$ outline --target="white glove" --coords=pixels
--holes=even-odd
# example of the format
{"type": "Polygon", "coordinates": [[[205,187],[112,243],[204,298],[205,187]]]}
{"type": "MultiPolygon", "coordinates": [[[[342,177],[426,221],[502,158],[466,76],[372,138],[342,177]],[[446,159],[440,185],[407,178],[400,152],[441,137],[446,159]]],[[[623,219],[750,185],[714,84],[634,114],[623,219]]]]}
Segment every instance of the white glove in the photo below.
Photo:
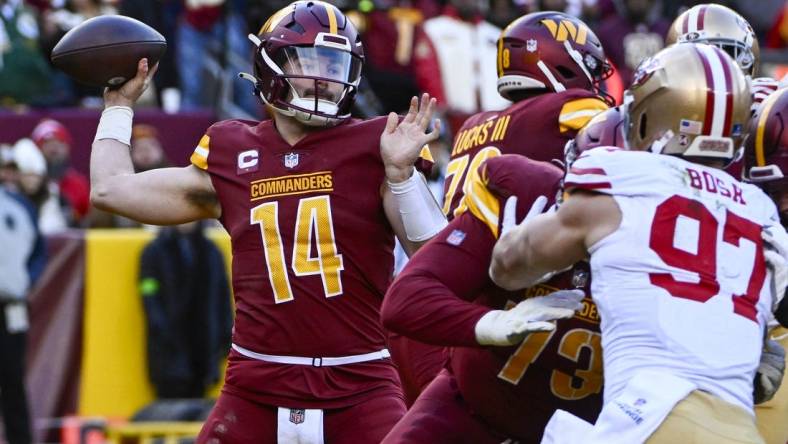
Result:
{"type": "Polygon", "coordinates": [[[788,236],[782,226],[776,225],[764,227],[762,231],[762,238],[764,242],[764,257],[767,265],[771,272],[771,289],[773,297],[772,302],[772,311],[773,313],[784,296],[788,285],[788,236]]]}
{"type": "MultiPolygon", "coordinates": [[[[518,197],[512,195],[506,201],[502,218],[500,237],[502,237],[507,233],[513,229],[521,226],[530,220],[544,212],[548,201],[547,197],[541,195],[536,198],[528,212],[522,220],[518,224],[516,221],[516,210],[518,197]]],[[[536,281],[536,284],[546,282],[555,275],[572,267],[563,270],[559,270],[547,273],[536,281]]],[[[549,207],[547,211],[551,211],[549,207]]]]}
{"type": "Polygon", "coordinates": [[[768,401],[773,397],[780,387],[785,369],[785,351],[781,345],[776,341],[768,338],[764,343],[764,347],[754,383],[754,403],[759,404],[768,401]]]}
{"type": "Polygon", "coordinates": [[[549,321],[572,317],[577,310],[583,307],[582,300],[585,294],[580,290],[560,290],[545,296],[530,298],[522,301],[510,310],[492,310],[480,318],[475,327],[475,331],[477,342],[482,345],[507,346],[519,344],[528,333],[538,331],[550,331],[555,329],[555,324],[549,321]]]}
{"type": "Polygon", "coordinates": [[[512,229],[521,225],[540,214],[543,212],[548,201],[547,197],[543,196],[537,197],[523,220],[518,223],[516,221],[517,196],[512,195],[506,201],[503,214],[500,237],[512,230],[512,229]]]}

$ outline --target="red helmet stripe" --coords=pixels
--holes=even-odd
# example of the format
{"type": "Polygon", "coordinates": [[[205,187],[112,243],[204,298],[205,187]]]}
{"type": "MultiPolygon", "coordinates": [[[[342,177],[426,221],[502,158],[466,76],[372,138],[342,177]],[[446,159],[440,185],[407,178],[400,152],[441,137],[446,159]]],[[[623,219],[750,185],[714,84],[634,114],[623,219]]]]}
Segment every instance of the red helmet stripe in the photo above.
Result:
{"type": "Polygon", "coordinates": [[[704,29],[704,23],[705,15],[707,8],[707,6],[703,5],[705,6],[701,6],[698,14],[696,31],[700,31],[704,29]]]}
{"type": "Polygon", "coordinates": [[[723,136],[729,137],[731,132],[731,126],[733,106],[732,81],[732,76],[730,64],[726,62],[721,50],[715,47],[714,51],[722,67],[724,73],[725,85],[725,116],[723,126],[723,136]]]}
{"type": "Polygon", "coordinates": [[[721,137],[728,137],[732,108],[732,90],[731,86],[732,76],[729,65],[726,61],[725,56],[721,55],[721,50],[711,45],[696,45],[695,50],[699,55],[703,65],[707,83],[707,94],[706,115],[704,119],[703,134],[721,137]]]}
{"type": "Polygon", "coordinates": [[[709,135],[711,131],[714,106],[714,98],[713,86],[714,84],[710,64],[703,51],[699,50],[700,46],[695,46],[694,48],[699,57],[703,67],[705,75],[707,89],[706,104],[702,132],[703,135],[709,135]]]}
{"type": "Polygon", "coordinates": [[[699,29],[699,22],[698,18],[700,10],[701,9],[697,7],[692,7],[687,13],[687,30],[683,33],[692,32],[697,32],[699,29]]]}

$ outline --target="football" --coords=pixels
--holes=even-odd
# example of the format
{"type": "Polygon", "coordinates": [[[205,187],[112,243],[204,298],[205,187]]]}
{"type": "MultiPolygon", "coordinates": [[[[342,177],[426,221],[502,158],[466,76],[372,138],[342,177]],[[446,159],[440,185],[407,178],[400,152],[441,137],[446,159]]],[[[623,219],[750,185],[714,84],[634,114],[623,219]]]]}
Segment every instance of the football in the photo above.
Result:
{"type": "Polygon", "coordinates": [[[166,41],[161,34],[146,24],[126,16],[114,15],[105,15],[89,19],[67,32],[56,45],[51,54],[51,59],[54,65],[76,80],[87,85],[117,87],[135,76],[138,62],[141,58],[148,58],[149,66],[154,67],[166,50],[166,41]]]}

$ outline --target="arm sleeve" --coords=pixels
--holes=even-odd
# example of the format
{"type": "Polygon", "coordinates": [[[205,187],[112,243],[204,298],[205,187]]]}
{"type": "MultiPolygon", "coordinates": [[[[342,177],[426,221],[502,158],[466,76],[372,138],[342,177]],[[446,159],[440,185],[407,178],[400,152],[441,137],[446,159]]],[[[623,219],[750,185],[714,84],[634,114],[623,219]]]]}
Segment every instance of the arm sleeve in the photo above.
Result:
{"type": "Polygon", "coordinates": [[[488,270],[491,253],[495,239],[486,225],[469,213],[464,213],[450,224],[430,242],[419,250],[388,290],[382,306],[381,314],[384,326],[392,331],[429,344],[448,346],[477,346],[474,329],[477,321],[491,309],[472,302],[489,283],[488,270]]]}

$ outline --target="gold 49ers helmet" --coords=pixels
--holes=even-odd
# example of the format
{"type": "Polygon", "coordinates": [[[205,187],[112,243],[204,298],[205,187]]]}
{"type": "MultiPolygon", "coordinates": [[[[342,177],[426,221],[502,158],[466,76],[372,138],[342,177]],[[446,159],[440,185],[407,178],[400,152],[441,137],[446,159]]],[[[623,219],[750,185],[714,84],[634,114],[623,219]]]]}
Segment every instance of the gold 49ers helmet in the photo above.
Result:
{"type": "Polygon", "coordinates": [[[670,46],[640,64],[635,73],[632,84],[625,94],[624,103],[627,108],[628,130],[627,137],[630,150],[650,150],[657,153],[732,160],[743,136],[748,119],[751,100],[749,81],[730,56],[717,47],[705,44],[688,44],[670,46]]]}
{"type": "Polygon", "coordinates": [[[754,76],[759,62],[759,46],[757,38],[749,23],[740,15],[734,11],[724,6],[716,4],[702,4],[693,7],[678,16],[671,26],[666,38],[666,45],[685,42],[705,43],[714,45],[724,50],[734,59],[746,74],[754,76]]]}

